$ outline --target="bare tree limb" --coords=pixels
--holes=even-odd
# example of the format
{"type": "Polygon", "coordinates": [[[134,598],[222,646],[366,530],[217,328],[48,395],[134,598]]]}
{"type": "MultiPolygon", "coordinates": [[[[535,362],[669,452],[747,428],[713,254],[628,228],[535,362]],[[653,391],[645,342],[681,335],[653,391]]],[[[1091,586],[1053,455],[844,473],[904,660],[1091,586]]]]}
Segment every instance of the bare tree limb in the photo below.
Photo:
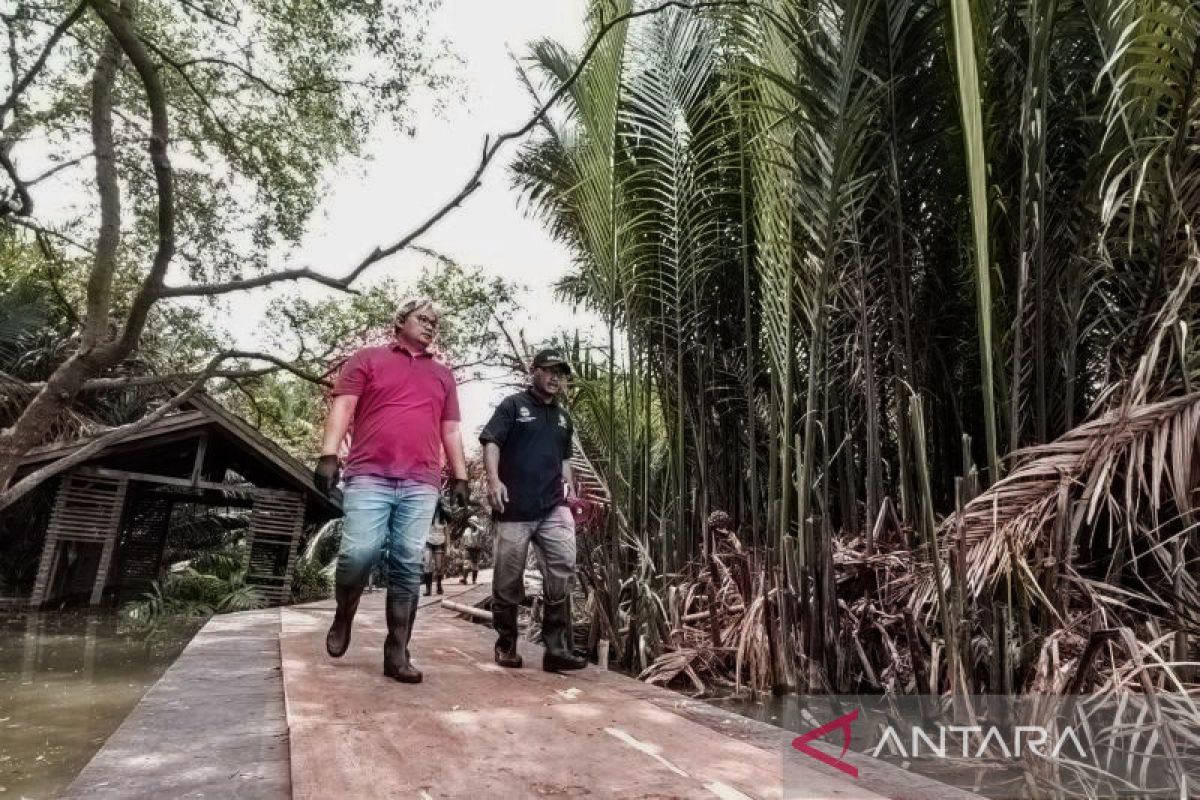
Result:
{"type": "Polygon", "coordinates": [[[263,361],[272,364],[279,369],[289,372],[308,382],[324,386],[332,386],[332,382],[328,379],[327,375],[316,375],[292,363],[271,354],[259,352],[234,350],[223,353],[224,357],[263,361]]]}
{"type": "Polygon", "coordinates": [[[164,287],[157,292],[157,298],[165,298],[199,296],[213,296],[252,289],[284,281],[306,279],[343,291],[352,291],[342,280],[325,275],[310,268],[296,268],[245,279],[239,279],[226,282],[206,284],[197,284],[175,287],[164,287]]]}
{"type": "MultiPolygon", "coordinates": [[[[84,382],[79,389],[80,393],[86,392],[162,385],[194,380],[204,373],[196,371],[124,376],[92,379],[84,382]]],[[[229,379],[258,377],[278,371],[277,366],[252,370],[216,370],[207,377],[229,379]]],[[[44,382],[32,382],[24,385],[35,390],[44,387],[44,382]]]]}
{"type": "Polygon", "coordinates": [[[524,137],[538,125],[546,115],[578,81],[597,50],[611,30],[633,19],[659,13],[669,8],[695,11],[747,4],[750,0],[701,0],[697,3],[680,0],[668,0],[649,7],[621,14],[604,23],[598,30],[571,74],[522,126],[501,134],[494,139],[485,137],[479,162],[457,193],[408,233],[389,246],[377,247],[342,277],[326,276],[308,268],[284,270],[251,278],[216,284],[197,284],[162,288],[158,297],[209,296],[239,291],[291,280],[307,279],[344,291],[369,267],[405,249],[444,218],[482,186],[481,179],[501,149],[513,140],[524,137]]]}
{"type": "Polygon", "coordinates": [[[52,177],[56,174],[62,171],[78,165],[87,159],[92,158],[95,154],[93,151],[69,160],[64,161],[46,170],[34,177],[26,181],[26,186],[34,186],[52,177]]]}
{"type": "Polygon", "coordinates": [[[222,133],[230,142],[243,141],[232,132],[226,125],[224,121],[213,107],[206,94],[200,90],[182,65],[173,59],[158,46],[150,42],[146,42],[147,46],[176,72],[183,80],[196,98],[200,101],[222,133]]]}

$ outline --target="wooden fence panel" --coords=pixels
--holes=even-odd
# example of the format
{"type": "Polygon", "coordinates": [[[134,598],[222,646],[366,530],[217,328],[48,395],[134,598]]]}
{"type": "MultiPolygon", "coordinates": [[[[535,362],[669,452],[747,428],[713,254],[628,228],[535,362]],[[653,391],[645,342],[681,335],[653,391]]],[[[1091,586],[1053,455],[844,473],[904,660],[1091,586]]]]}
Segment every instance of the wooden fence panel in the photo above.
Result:
{"type": "Polygon", "coordinates": [[[304,498],[299,493],[281,490],[255,489],[251,516],[246,559],[247,583],[256,586],[272,605],[284,603],[290,599],[291,574],[295,564],[299,539],[302,532],[304,520],[304,498]]]}
{"type": "Polygon", "coordinates": [[[110,567],[124,508],[128,483],[128,479],[72,474],[62,477],[48,526],[38,573],[30,600],[31,606],[38,607],[47,602],[58,563],[61,543],[73,541],[100,545],[102,549],[89,600],[93,606],[100,603],[110,567]]]}

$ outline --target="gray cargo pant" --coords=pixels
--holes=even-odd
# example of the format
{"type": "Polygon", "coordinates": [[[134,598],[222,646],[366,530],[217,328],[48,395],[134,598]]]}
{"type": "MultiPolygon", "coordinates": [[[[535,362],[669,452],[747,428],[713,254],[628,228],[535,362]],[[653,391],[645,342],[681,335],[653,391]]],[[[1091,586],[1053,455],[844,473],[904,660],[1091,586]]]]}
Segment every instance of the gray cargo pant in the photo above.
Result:
{"type": "Polygon", "coordinates": [[[575,571],[576,551],[574,519],[568,507],[559,505],[539,520],[524,522],[496,522],[494,531],[493,588],[493,609],[516,608],[524,599],[524,572],[527,561],[529,547],[532,542],[543,579],[543,590],[546,602],[557,603],[568,597],[575,571]]]}

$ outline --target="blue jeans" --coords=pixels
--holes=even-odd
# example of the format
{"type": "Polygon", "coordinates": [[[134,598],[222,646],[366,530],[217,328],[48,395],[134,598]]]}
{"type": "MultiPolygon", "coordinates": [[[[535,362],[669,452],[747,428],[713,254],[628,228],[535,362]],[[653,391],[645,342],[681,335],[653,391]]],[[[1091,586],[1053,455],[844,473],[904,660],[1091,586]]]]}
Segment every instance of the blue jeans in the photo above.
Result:
{"type": "Polygon", "coordinates": [[[347,480],[343,494],[344,521],[336,568],[336,582],[338,586],[363,587],[382,554],[384,559],[389,595],[404,599],[418,597],[424,551],[438,497],[438,488],[421,482],[368,476],[353,476],[347,480]]]}

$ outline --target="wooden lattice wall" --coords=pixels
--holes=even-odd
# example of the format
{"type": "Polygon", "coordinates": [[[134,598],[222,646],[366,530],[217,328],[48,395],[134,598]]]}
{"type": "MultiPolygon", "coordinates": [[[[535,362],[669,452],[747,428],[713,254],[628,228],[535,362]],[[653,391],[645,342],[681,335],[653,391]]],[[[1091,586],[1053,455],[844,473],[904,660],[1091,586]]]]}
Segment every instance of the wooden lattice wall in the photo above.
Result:
{"type": "Polygon", "coordinates": [[[255,489],[248,536],[247,561],[247,583],[256,586],[271,604],[286,603],[290,597],[291,574],[296,560],[298,544],[304,523],[304,498],[298,493],[281,490],[255,489]]]}
{"type": "Polygon", "coordinates": [[[124,589],[133,590],[145,590],[158,578],[174,502],[173,498],[154,495],[145,484],[140,484],[141,490],[134,492],[126,522],[119,534],[116,576],[118,585],[124,589]]]}
{"type": "Polygon", "coordinates": [[[30,599],[31,606],[38,607],[50,599],[47,595],[57,572],[64,542],[78,542],[101,547],[90,595],[90,605],[98,605],[101,600],[111,564],[124,508],[128,483],[127,479],[69,474],[61,480],[48,527],[38,572],[30,599]]]}

